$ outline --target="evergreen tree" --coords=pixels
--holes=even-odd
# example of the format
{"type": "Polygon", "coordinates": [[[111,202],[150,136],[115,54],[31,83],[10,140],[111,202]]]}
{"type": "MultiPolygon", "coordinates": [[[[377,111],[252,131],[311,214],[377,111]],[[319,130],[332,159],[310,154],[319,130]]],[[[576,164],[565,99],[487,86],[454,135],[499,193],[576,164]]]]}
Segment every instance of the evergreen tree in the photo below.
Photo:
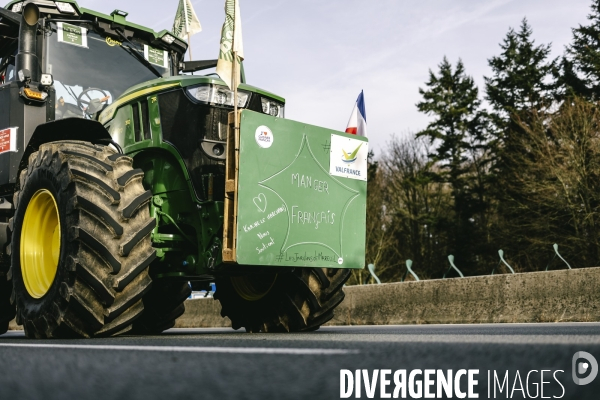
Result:
{"type": "Polygon", "coordinates": [[[560,67],[560,82],[564,89],[564,94],[569,95],[575,94],[589,99],[600,100],[600,0],[593,0],[591,8],[592,12],[588,15],[589,25],[584,26],[580,24],[578,28],[572,28],[573,36],[573,41],[566,49],[566,56],[561,63],[560,67]]]}
{"type": "Polygon", "coordinates": [[[424,100],[417,104],[418,110],[434,118],[425,130],[418,133],[417,137],[426,137],[434,147],[434,152],[429,156],[438,166],[431,171],[436,180],[447,183],[451,188],[454,206],[454,215],[451,228],[451,249],[468,271],[475,272],[476,266],[475,259],[482,233],[486,226],[485,217],[484,178],[480,175],[485,172],[481,167],[481,150],[486,145],[485,113],[480,109],[481,103],[478,94],[478,89],[471,77],[466,75],[463,63],[460,59],[454,69],[445,56],[437,74],[430,71],[426,89],[418,89],[424,100]]]}
{"type": "Polygon", "coordinates": [[[418,103],[417,107],[419,111],[435,118],[424,130],[418,133],[417,137],[427,137],[431,143],[439,143],[434,154],[430,155],[434,161],[440,162],[445,180],[451,183],[456,183],[465,172],[465,164],[468,159],[469,151],[475,142],[484,142],[482,115],[480,108],[481,103],[478,97],[478,89],[471,76],[466,76],[463,63],[459,59],[455,71],[445,56],[436,75],[429,70],[429,80],[426,84],[427,90],[419,88],[419,92],[423,97],[423,101],[418,103]]]}
{"type": "Polygon", "coordinates": [[[502,54],[487,60],[494,74],[490,77],[484,77],[486,85],[486,99],[494,109],[494,121],[500,130],[506,128],[510,123],[511,116],[527,111],[540,113],[552,104],[554,85],[550,80],[551,72],[556,68],[555,61],[548,61],[548,57],[551,50],[551,45],[542,45],[536,46],[532,38],[532,30],[526,19],[523,19],[518,33],[511,27],[500,46],[502,50],[502,54]]]}
{"type": "Polygon", "coordinates": [[[501,54],[488,60],[492,73],[492,77],[485,77],[486,87],[486,98],[493,108],[492,116],[494,140],[490,141],[488,150],[492,157],[493,171],[490,195],[493,199],[492,208],[497,217],[494,224],[492,241],[500,244],[506,250],[514,254],[519,247],[520,238],[514,235],[514,221],[526,221],[530,216],[526,210],[517,206],[526,201],[521,178],[523,165],[521,161],[532,157],[527,144],[530,136],[529,131],[535,127],[536,132],[548,114],[547,110],[553,103],[555,84],[551,80],[552,73],[556,68],[556,62],[548,59],[551,48],[549,44],[536,46],[532,38],[532,29],[524,18],[518,31],[510,28],[501,45],[501,54]]]}

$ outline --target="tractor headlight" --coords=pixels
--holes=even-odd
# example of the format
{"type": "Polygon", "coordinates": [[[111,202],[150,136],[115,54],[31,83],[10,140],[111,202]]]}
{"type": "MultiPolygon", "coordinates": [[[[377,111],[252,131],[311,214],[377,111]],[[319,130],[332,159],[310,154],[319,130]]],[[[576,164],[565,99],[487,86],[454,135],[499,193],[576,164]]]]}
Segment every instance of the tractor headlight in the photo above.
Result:
{"type": "Polygon", "coordinates": [[[261,100],[263,113],[282,118],[284,117],[284,105],[273,100],[262,97],[261,100]]]}
{"type": "Polygon", "coordinates": [[[171,44],[176,40],[175,37],[169,34],[164,34],[166,35],[162,36],[161,40],[168,44],[171,44]]]}
{"type": "Polygon", "coordinates": [[[75,14],[76,12],[75,8],[72,5],[72,4],[64,2],[60,2],[56,1],[55,3],[58,9],[61,13],[75,14]]]}
{"type": "Polygon", "coordinates": [[[17,3],[12,6],[11,11],[15,13],[19,13],[22,12],[23,6],[23,2],[19,2],[21,3],[17,3]]]}
{"type": "Polygon", "coordinates": [[[42,74],[41,77],[40,81],[40,85],[47,87],[50,87],[54,83],[53,78],[54,77],[50,74],[42,74]]]}
{"type": "Polygon", "coordinates": [[[206,103],[210,103],[211,101],[212,91],[212,87],[208,85],[204,86],[203,86],[191,88],[187,89],[187,91],[192,97],[201,102],[206,103]]]}
{"type": "MultiPolygon", "coordinates": [[[[187,93],[195,100],[199,102],[217,105],[228,106],[234,107],[234,92],[230,90],[225,86],[215,85],[203,85],[190,88],[187,89],[187,93]]],[[[238,90],[238,107],[243,108],[247,106],[250,93],[244,91],[238,90]]]]}

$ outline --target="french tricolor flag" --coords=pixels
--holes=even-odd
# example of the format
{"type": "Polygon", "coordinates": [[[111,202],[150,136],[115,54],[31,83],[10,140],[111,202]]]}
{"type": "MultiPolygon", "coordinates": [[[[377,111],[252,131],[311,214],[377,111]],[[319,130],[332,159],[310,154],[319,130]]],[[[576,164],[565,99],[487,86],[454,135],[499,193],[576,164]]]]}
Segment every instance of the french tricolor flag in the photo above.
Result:
{"type": "Polygon", "coordinates": [[[348,133],[357,135],[367,137],[367,133],[366,112],[365,108],[364,95],[362,90],[359,96],[354,107],[349,121],[345,132],[348,133]]]}

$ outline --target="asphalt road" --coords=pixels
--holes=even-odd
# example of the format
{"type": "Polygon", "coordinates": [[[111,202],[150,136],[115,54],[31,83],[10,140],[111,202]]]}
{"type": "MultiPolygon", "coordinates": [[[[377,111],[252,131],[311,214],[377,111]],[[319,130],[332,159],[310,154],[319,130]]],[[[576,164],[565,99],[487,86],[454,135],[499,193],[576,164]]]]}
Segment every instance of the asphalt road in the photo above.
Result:
{"type": "MultiPolygon", "coordinates": [[[[587,386],[575,385],[572,376],[572,359],[575,352],[586,351],[600,360],[600,323],[561,324],[455,325],[328,327],[306,334],[248,334],[227,329],[173,329],[160,336],[143,337],[127,336],[110,339],[86,340],[29,340],[17,331],[0,336],[0,399],[162,399],[340,399],[340,369],[367,369],[371,379],[374,369],[407,370],[407,375],[416,369],[452,369],[454,374],[461,369],[479,369],[479,374],[473,377],[479,382],[473,389],[482,398],[532,398],[544,380],[544,398],[600,399],[600,376],[587,386]],[[491,389],[489,397],[487,380],[488,370],[493,383],[494,370],[501,383],[508,370],[507,384],[502,392],[496,387],[496,397],[491,389]],[[517,377],[517,370],[523,387],[521,392],[517,377]],[[540,370],[549,370],[542,378],[540,370]]],[[[461,390],[467,392],[467,375],[461,378],[461,390]]],[[[366,388],[361,386],[361,398],[367,398],[366,388]]],[[[395,386],[390,374],[391,384],[387,391],[392,393],[395,386]]],[[[375,399],[381,395],[379,384],[375,393],[375,399]]],[[[357,398],[354,391],[350,398],[357,398]]],[[[415,375],[418,381],[423,375],[415,375]]]]}

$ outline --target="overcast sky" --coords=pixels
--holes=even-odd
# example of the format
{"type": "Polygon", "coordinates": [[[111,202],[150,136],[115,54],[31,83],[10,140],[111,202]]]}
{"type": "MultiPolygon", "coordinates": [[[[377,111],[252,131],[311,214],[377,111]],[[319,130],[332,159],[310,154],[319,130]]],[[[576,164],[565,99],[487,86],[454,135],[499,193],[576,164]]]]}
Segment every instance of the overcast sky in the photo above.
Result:
{"type": "MultiPolygon", "coordinates": [[[[591,0],[309,0],[240,0],[244,39],[246,77],[249,83],[280,95],[286,99],[286,118],[344,131],[358,93],[364,89],[370,142],[377,154],[393,134],[401,135],[423,129],[429,120],[417,111],[415,105],[420,99],[418,88],[424,86],[430,68],[435,70],[445,54],[453,64],[461,57],[469,75],[474,77],[483,96],[483,76],[491,74],[486,60],[499,53],[499,44],[505,36],[509,27],[517,28],[524,17],[530,21],[536,43],[552,43],[553,57],[559,56],[572,37],[571,28],[587,23],[591,0]]],[[[179,0],[79,0],[81,6],[109,14],[116,8],[129,12],[128,20],[159,30],[171,28],[179,0]]],[[[220,31],[224,18],[224,0],[192,0],[204,31],[192,37],[193,59],[215,59],[218,55],[220,31]]]]}

